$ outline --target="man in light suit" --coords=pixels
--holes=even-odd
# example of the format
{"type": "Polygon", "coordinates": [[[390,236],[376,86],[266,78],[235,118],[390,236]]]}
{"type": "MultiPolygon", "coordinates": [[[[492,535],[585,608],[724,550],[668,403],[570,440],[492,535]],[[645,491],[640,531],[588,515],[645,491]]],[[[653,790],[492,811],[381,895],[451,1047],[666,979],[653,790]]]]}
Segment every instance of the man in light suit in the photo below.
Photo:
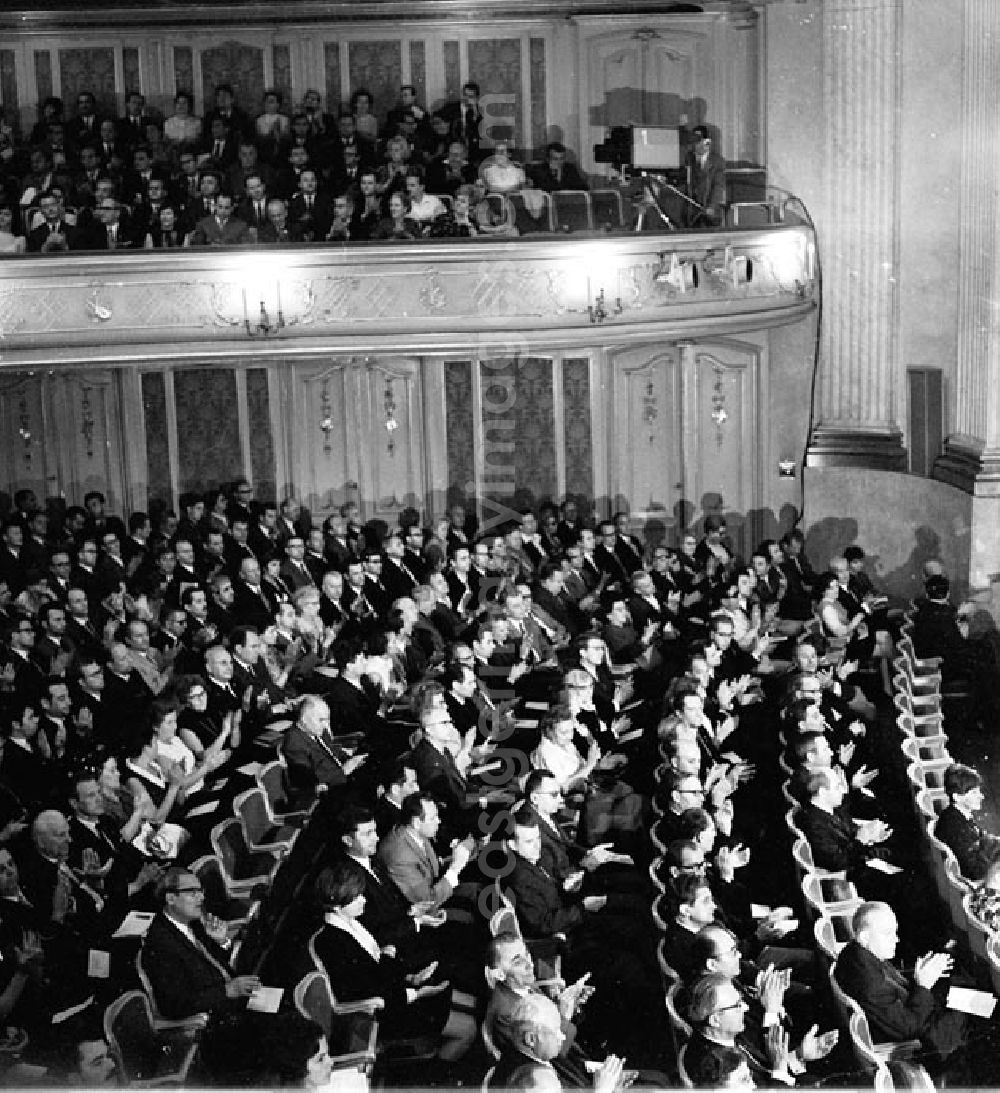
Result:
{"type": "Polygon", "coordinates": [[[359,755],[351,757],[334,743],[330,730],[331,719],[329,706],[322,698],[310,695],[305,698],[300,707],[297,721],[288,732],[284,740],[283,753],[287,764],[289,785],[296,802],[306,799],[313,794],[347,785],[349,776],[365,762],[367,756],[359,755]]]}
{"type": "Polygon", "coordinates": [[[475,844],[471,836],[456,844],[450,865],[443,871],[432,842],[439,829],[440,821],[437,805],[433,799],[423,794],[414,794],[404,800],[401,808],[402,823],[380,841],[376,855],[393,881],[411,903],[430,902],[436,906],[448,900],[459,886],[461,873],[471,859],[475,844]]]}
{"type": "Polygon", "coordinates": [[[234,201],[230,194],[219,194],[215,200],[215,211],[213,215],[203,217],[196,224],[191,242],[194,246],[215,245],[230,245],[243,244],[250,241],[248,224],[233,216],[234,201]]]}

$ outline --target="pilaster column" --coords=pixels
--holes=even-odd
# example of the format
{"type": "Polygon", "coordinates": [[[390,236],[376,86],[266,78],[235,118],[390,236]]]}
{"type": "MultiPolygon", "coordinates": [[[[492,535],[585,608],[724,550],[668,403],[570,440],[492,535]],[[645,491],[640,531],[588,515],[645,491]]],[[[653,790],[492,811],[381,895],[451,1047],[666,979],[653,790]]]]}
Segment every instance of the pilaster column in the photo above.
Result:
{"type": "Polygon", "coordinates": [[[898,357],[898,304],[896,282],[898,255],[898,110],[900,94],[900,0],[827,0],[822,4],[824,111],[826,188],[823,206],[816,217],[823,272],[823,298],[817,416],[806,459],[811,466],[863,466],[901,470],[906,462],[897,418],[905,390],[898,357]]]}
{"type": "Polygon", "coordinates": [[[998,618],[1000,607],[995,575],[1000,569],[1000,318],[996,296],[1000,289],[1000,216],[997,209],[997,190],[1000,185],[1000,85],[1000,4],[986,0],[963,0],[963,30],[960,199],[957,363],[953,397],[956,431],[947,437],[943,451],[934,468],[934,476],[972,493],[969,583],[974,590],[992,588],[990,609],[998,618]]]}
{"type": "Polygon", "coordinates": [[[935,468],[935,476],[983,497],[1000,497],[1000,317],[997,313],[996,293],[1000,290],[1000,243],[996,192],[1000,181],[1000,85],[996,79],[1000,66],[1000,4],[986,0],[963,0],[963,36],[960,201],[957,365],[954,389],[955,431],[946,439],[945,450],[935,468]]]}

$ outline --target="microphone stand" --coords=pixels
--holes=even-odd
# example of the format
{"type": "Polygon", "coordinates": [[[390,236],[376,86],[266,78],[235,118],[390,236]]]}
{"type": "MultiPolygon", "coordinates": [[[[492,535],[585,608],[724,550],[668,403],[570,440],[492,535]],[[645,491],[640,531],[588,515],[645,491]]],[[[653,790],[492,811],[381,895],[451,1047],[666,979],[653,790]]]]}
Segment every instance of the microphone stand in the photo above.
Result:
{"type": "MultiPolygon", "coordinates": [[[[668,181],[665,177],[655,172],[641,171],[640,174],[657,210],[663,218],[669,230],[677,230],[661,203],[659,195],[654,191],[653,186],[668,190],[688,204],[699,210],[699,218],[704,215],[706,211],[705,207],[668,181]]],[[[641,231],[647,206],[641,211],[637,220],[636,231],[641,231]]]]}

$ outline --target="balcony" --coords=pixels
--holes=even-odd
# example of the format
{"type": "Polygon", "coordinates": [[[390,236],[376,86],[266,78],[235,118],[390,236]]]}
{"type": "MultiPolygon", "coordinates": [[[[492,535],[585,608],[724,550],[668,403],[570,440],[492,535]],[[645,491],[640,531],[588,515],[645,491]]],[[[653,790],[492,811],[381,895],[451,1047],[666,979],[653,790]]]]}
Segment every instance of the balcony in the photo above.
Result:
{"type": "Polygon", "coordinates": [[[401,243],[192,249],[161,251],[81,253],[65,257],[19,256],[0,262],[0,333],[5,364],[41,363],[49,359],[123,362],[156,346],[157,356],[246,355],[266,344],[269,355],[308,355],[315,351],[380,349],[445,350],[493,335],[533,346],[619,344],[655,338],[683,339],[762,329],[794,322],[814,310],[818,292],[813,228],[793,202],[763,207],[774,222],[710,232],[544,234],[502,241],[458,240],[401,243]]]}

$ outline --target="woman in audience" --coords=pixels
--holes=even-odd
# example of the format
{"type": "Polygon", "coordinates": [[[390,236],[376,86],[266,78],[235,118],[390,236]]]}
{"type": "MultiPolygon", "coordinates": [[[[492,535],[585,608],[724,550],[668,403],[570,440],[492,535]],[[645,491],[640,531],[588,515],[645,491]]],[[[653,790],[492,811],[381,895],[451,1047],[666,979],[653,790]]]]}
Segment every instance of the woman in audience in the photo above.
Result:
{"type": "Polygon", "coordinates": [[[185,791],[189,791],[200,783],[206,774],[220,766],[230,756],[224,746],[228,739],[231,719],[226,723],[216,739],[207,747],[203,748],[200,759],[178,734],[178,712],[174,703],[161,700],[154,703],[152,711],[153,731],[153,756],[161,771],[173,767],[183,774],[181,785],[185,791]]]}
{"type": "Polygon", "coordinates": [[[208,695],[205,680],[200,676],[192,675],[178,679],[175,690],[181,707],[177,717],[177,737],[198,763],[210,754],[229,756],[224,747],[226,740],[237,746],[238,740],[233,738],[233,715],[227,715],[222,732],[218,728],[216,721],[208,712],[208,695]]]}
{"type": "Polygon", "coordinates": [[[488,193],[499,193],[504,194],[523,190],[526,185],[526,175],[523,167],[511,159],[509,153],[509,146],[507,142],[497,142],[493,155],[483,160],[479,167],[479,176],[485,185],[488,193]]]}
{"type": "Polygon", "coordinates": [[[410,208],[409,200],[403,193],[394,192],[389,195],[388,204],[389,215],[379,222],[371,238],[378,240],[383,239],[399,240],[414,239],[421,237],[421,230],[418,224],[407,215],[410,208]]]}
{"type": "Polygon", "coordinates": [[[129,773],[126,785],[133,798],[139,798],[144,792],[151,799],[154,810],[149,819],[155,825],[165,823],[183,800],[186,777],[182,769],[175,764],[157,759],[158,737],[154,726],[151,722],[147,729],[134,732],[126,751],[126,768],[129,773]]]}
{"type": "Polygon", "coordinates": [[[405,178],[410,156],[410,147],[405,137],[397,134],[386,143],[386,163],[379,168],[376,178],[376,192],[382,196],[384,204],[392,193],[405,193],[405,178]]]}
{"type": "Polygon", "coordinates": [[[178,91],[174,99],[174,113],[164,121],[163,134],[166,140],[173,146],[197,144],[201,137],[202,131],[202,120],[192,114],[192,97],[185,91],[178,91]]]}
{"type": "Polygon", "coordinates": [[[455,193],[452,208],[443,216],[434,221],[431,230],[431,237],[474,237],[480,234],[475,218],[471,212],[473,189],[471,185],[461,185],[455,193]]]}
{"type": "Polygon", "coordinates": [[[15,210],[12,204],[2,204],[0,208],[0,254],[7,254],[24,253],[26,245],[26,240],[24,236],[15,230],[15,210]]]}
{"type": "Polygon", "coordinates": [[[838,659],[856,660],[860,646],[864,645],[868,636],[867,616],[862,610],[851,616],[840,598],[840,582],[835,574],[829,573],[817,579],[816,586],[819,592],[818,613],[828,647],[828,655],[837,654],[838,659]]]}
{"type": "Polygon", "coordinates": [[[353,92],[350,100],[352,112],[355,120],[355,130],[359,139],[372,146],[377,142],[379,133],[378,120],[372,112],[373,102],[371,93],[365,89],[358,89],[353,92]]]}
{"type": "Polygon", "coordinates": [[[408,975],[397,960],[394,946],[379,947],[378,942],[359,920],[365,909],[363,882],[349,867],[341,865],[322,870],[316,882],[316,896],[324,912],[325,926],[314,939],[313,947],[330,980],[339,1001],[348,1002],[375,996],[383,1000],[385,1008],[381,1012],[382,1032],[386,1041],[418,1035],[440,1036],[439,1058],[454,1061],[464,1055],[475,1039],[477,1027],[470,1014],[451,1009],[452,991],[448,982],[436,982],[437,961],[408,975]]]}

